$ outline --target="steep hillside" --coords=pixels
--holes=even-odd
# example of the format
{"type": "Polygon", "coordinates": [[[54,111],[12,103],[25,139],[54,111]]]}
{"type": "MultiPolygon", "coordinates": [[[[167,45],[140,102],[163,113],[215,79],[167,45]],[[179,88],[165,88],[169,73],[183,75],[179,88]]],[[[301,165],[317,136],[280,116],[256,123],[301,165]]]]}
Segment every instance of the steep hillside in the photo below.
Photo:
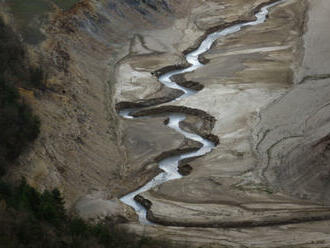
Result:
{"type": "Polygon", "coordinates": [[[329,151],[328,84],[329,38],[326,30],[330,10],[325,1],[297,0],[284,0],[270,10],[265,21],[257,25],[243,26],[240,30],[218,39],[208,51],[199,58],[206,66],[173,78],[179,83],[200,89],[196,95],[168,103],[182,93],[159,84],[157,76],[164,72],[187,66],[184,55],[198,46],[209,33],[237,24],[255,20],[255,13],[271,1],[267,0],[160,0],[154,1],[122,0],[87,0],[64,6],[62,1],[39,0],[25,9],[15,1],[1,1],[1,9],[7,23],[14,27],[24,41],[34,64],[41,64],[46,68],[47,78],[43,89],[36,90],[26,89],[21,93],[41,119],[41,134],[34,144],[19,157],[15,168],[10,170],[6,180],[18,181],[23,175],[29,184],[40,190],[58,188],[63,194],[67,207],[86,219],[116,215],[123,216],[130,222],[122,226],[141,235],[171,239],[182,245],[187,242],[193,247],[326,247],[330,244],[328,224],[330,218],[328,172],[329,151]],[[219,145],[208,155],[181,163],[186,170],[185,177],[165,183],[139,195],[139,199],[147,208],[147,218],[158,225],[140,225],[133,210],[117,199],[142,186],[159,173],[158,162],[167,156],[191,150],[199,145],[165,126],[168,120],[158,114],[176,111],[187,114],[187,119],[180,125],[184,130],[220,140],[219,145]],[[156,115],[152,118],[124,119],[116,113],[125,107],[152,107],[136,115],[156,115]],[[156,103],[162,106],[152,109],[156,103]]]}
{"type": "MultiPolygon", "coordinates": [[[[152,4],[144,1],[126,1],[122,2],[108,1],[101,3],[97,1],[82,1],[66,12],[58,9],[47,13],[47,21],[40,23],[39,31],[45,38],[40,42],[27,45],[36,63],[40,60],[47,71],[48,80],[43,91],[24,91],[25,100],[29,102],[41,120],[41,135],[32,148],[20,157],[15,170],[9,171],[8,178],[15,181],[25,176],[29,184],[41,190],[57,187],[64,193],[67,207],[71,207],[79,198],[88,195],[86,199],[109,199],[118,197],[141,185],[158,172],[154,159],[164,151],[162,145],[153,145],[157,142],[147,139],[153,135],[149,133],[150,128],[142,124],[139,134],[146,133],[140,137],[150,156],[145,156],[131,144],[125,129],[130,129],[129,124],[118,120],[113,97],[115,82],[115,64],[129,53],[131,44],[135,39],[137,33],[154,28],[163,28],[170,25],[176,17],[185,14],[185,3],[181,1],[161,1],[152,4]]],[[[22,15],[34,21],[39,20],[35,15],[36,10],[24,9],[24,6],[11,4],[2,3],[5,18],[19,33],[22,27],[18,15],[22,15]],[[23,8],[23,12],[15,8],[23,8]]],[[[182,137],[174,138],[173,133],[164,127],[161,119],[152,126],[164,133],[172,136],[174,140],[169,139],[164,145],[170,150],[181,146],[184,142],[182,137]]],[[[36,2],[34,8],[40,8],[44,5],[36,2]]],[[[33,39],[33,33],[29,33],[33,39]]]]}

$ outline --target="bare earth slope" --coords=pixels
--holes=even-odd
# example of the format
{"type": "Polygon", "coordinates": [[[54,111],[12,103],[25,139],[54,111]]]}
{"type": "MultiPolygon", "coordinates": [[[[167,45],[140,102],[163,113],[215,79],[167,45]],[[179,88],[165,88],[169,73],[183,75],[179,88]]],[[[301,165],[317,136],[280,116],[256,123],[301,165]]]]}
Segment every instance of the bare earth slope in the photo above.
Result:
{"type": "MultiPolygon", "coordinates": [[[[46,38],[41,43],[28,46],[32,58],[37,61],[40,57],[48,75],[46,90],[34,92],[22,89],[25,100],[30,102],[41,121],[41,135],[35,143],[19,160],[17,165],[7,176],[16,181],[24,176],[30,184],[41,190],[57,187],[64,193],[67,207],[72,207],[80,198],[79,209],[88,208],[88,198],[91,204],[117,198],[141,185],[159,172],[154,159],[166,150],[170,150],[187,145],[181,136],[174,135],[172,131],[164,127],[162,118],[150,124],[142,121],[133,128],[130,123],[119,119],[115,109],[115,102],[113,97],[115,85],[116,63],[121,61],[130,51],[131,44],[135,39],[135,33],[169,26],[176,17],[185,14],[185,1],[160,1],[153,5],[142,3],[137,4],[131,1],[106,1],[102,4],[98,1],[82,1],[73,8],[67,11],[57,10],[49,13],[49,20],[40,28],[46,38]],[[155,132],[163,133],[165,139],[161,143],[155,140],[155,132]]],[[[1,2],[1,12],[13,26],[17,20],[10,7],[6,2],[1,2]]],[[[97,210],[95,214],[105,215],[97,210]]],[[[160,63],[159,68],[164,66],[160,63]]]]}

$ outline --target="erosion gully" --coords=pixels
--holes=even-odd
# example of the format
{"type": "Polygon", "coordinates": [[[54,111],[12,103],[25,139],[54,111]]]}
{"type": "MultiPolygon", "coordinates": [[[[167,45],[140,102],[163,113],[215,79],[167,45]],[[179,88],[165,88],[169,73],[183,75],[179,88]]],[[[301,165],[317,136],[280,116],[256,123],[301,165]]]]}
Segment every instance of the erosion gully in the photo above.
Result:
{"type": "MultiPolygon", "coordinates": [[[[168,114],[169,120],[167,126],[173,129],[188,139],[198,142],[202,144],[201,148],[196,151],[166,158],[159,162],[159,167],[163,172],[159,174],[141,188],[124,196],[120,199],[123,203],[134,208],[139,217],[140,224],[153,224],[147,218],[147,209],[135,200],[134,198],[140,194],[171,180],[179,179],[182,177],[178,170],[179,162],[184,159],[199,157],[211,152],[215,145],[214,143],[194,133],[190,133],[185,131],[180,128],[180,124],[186,117],[186,115],[181,113],[172,113],[168,114]]],[[[161,83],[167,87],[179,90],[183,92],[182,95],[171,101],[172,102],[189,97],[197,93],[198,92],[181,86],[171,79],[176,75],[192,72],[204,66],[199,60],[199,56],[208,51],[216,40],[227,35],[235,33],[239,31],[244,27],[257,25],[265,22],[268,16],[269,9],[287,0],[279,0],[271,3],[263,7],[255,14],[256,20],[232,25],[222,30],[215,31],[207,36],[201,43],[197,49],[185,55],[185,57],[190,66],[187,68],[170,71],[162,75],[158,78],[161,83]]],[[[123,118],[134,119],[133,114],[145,108],[122,109],[119,113],[123,118]]]]}

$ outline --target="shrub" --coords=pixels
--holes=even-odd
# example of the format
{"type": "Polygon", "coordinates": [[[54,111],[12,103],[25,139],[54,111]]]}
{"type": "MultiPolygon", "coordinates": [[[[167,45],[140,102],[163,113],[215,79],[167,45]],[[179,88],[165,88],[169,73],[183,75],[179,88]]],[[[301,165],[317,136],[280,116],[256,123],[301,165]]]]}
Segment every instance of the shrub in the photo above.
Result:
{"type": "Polygon", "coordinates": [[[35,68],[26,65],[27,61],[26,57],[26,53],[23,45],[12,30],[6,25],[0,17],[0,105],[0,176],[4,175],[7,167],[23,152],[26,147],[38,137],[40,129],[40,121],[32,112],[31,108],[20,98],[18,91],[16,87],[21,86],[39,88],[44,88],[45,74],[41,67],[35,68]]]}
{"type": "Polygon", "coordinates": [[[0,76],[0,151],[0,160],[1,174],[3,174],[6,167],[16,159],[23,151],[26,147],[38,137],[40,130],[40,121],[32,112],[29,106],[22,101],[15,86],[0,76]]]}
{"type": "Polygon", "coordinates": [[[17,158],[29,143],[30,143],[36,139],[39,133],[40,129],[40,122],[38,118],[34,115],[29,107],[21,101],[15,88],[9,84],[5,82],[0,79],[0,131],[0,156],[3,163],[11,162],[17,158]]]}
{"type": "Polygon", "coordinates": [[[41,67],[33,68],[32,66],[30,69],[30,79],[28,85],[32,86],[33,88],[44,89],[45,89],[45,83],[46,77],[45,73],[41,67]]]}
{"type": "Polygon", "coordinates": [[[150,239],[140,238],[123,230],[118,229],[113,221],[109,220],[95,225],[88,223],[77,217],[69,217],[64,210],[64,202],[59,190],[47,191],[40,193],[28,185],[24,178],[17,187],[0,181],[0,200],[6,200],[7,209],[5,214],[0,214],[0,222],[4,225],[0,225],[0,247],[29,247],[58,248],[138,248],[169,248],[168,244],[161,244],[150,239]]]}
{"type": "Polygon", "coordinates": [[[14,85],[19,85],[28,88],[44,89],[44,83],[46,79],[46,76],[41,66],[37,67],[27,65],[29,63],[23,43],[20,40],[10,27],[6,26],[0,16],[0,75],[8,82],[14,85]]]}

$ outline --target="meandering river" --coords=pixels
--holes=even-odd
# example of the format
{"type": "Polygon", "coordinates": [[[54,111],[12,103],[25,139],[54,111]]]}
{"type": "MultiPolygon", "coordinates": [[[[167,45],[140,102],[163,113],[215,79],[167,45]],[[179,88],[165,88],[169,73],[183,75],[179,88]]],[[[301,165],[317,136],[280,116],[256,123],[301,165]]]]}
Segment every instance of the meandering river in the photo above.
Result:
{"type": "MultiPolygon", "coordinates": [[[[203,138],[196,134],[187,132],[181,129],[179,125],[186,117],[184,114],[178,113],[173,113],[168,115],[169,119],[168,126],[184,136],[188,139],[196,141],[202,144],[202,146],[199,150],[176,156],[166,158],[159,162],[159,167],[163,172],[158,175],[142,187],[135,191],[123,196],[120,200],[124,203],[134,208],[139,217],[140,224],[152,224],[147,219],[147,211],[144,207],[134,200],[135,196],[147,191],[170,180],[178,179],[182,177],[178,171],[179,162],[184,159],[198,157],[206,154],[212,151],[215,146],[211,141],[203,138]]],[[[199,60],[199,56],[208,51],[216,40],[227,35],[240,31],[243,27],[252,26],[260,24],[266,21],[268,14],[268,10],[273,7],[287,0],[281,0],[265,6],[261,8],[259,12],[255,14],[257,20],[233,25],[229,27],[210,34],[203,40],[198,48],[185,56],[187,61],[191,65],[187,68],[173,71],[164,74],[159,77],[159,81],[166,86],[170,88],[181,90],[184,94],[172,101],[176,101],[188,97],[197,93],[198,92],[181,86],[171,79],[176,75],[192,72],[204,66],[199,60]]],[[[121,110],[120,114],[122,117],[131,119],[135,117],[132,116],[133,113],[143,109],[144,108],[138,108],[136,109],[129,109],[121,110]]]]}

